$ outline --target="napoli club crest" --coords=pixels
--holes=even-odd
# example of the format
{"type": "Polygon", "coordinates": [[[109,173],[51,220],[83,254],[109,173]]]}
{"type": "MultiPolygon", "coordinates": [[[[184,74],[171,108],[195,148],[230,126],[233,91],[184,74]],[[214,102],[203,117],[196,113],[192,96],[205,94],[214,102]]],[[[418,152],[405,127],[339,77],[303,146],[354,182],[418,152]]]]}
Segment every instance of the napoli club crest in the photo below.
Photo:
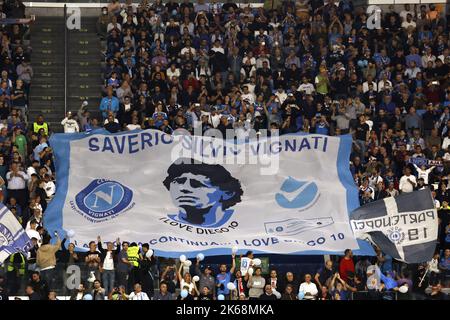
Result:
{"type": "Polygon", "coordinates": [[[95,179],[75,196],[75,201],[70,202],[73,209],[92,222],[101,222],[118,216],[134,206],[133,199],[133,193],[131,189],[116,181],[104,179],[95,179]]]}

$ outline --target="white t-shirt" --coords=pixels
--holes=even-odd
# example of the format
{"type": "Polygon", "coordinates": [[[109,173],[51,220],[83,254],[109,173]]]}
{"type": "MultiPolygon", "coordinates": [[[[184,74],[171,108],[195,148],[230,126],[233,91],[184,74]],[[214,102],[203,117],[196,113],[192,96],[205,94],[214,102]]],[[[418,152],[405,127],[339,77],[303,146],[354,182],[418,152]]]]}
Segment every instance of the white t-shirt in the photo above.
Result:
{"type": "Polygon", "coordinates": [[[375,188],[379,182],[383,182],[383,178],[381,176],[377,175],[378,176],[373,176],[369,177],[369,186],[373,188],[375,188]]]}
{"type": "MultiPolygon", "coordinates": [[[[309,284],[306,282],[305,282],[300,285],[299,292],[308,293],[309,293],[313,296],[315,296],[318,294],[318,290],[316,284],[311,282],[309,284]]],[[[310,299],[313,297],[305,297],[305,299],[310,299]]]]}
{"type": "Polygon", "coordinates": [[[439,209],[441,206],[440,201],[436,199],[434,199],[434,201],[436,209],[439,209]]]}
{"type": "Polygon", "coordinates": [[[210,115],[210,120],[211,124],[214,128],[218,128],[217,127],[220,123],[221,115],[217,113],[214,115],[210,115]]]}
{"type": "Polygon", "coordinates": [[[313,94],[311,93],[315,92],[315,88],[313,84],[309,83],[303,83],[298,87],[297,91],[302,92],[303,92],[308,95],[313,94]]]}
{"type": "Polygon", "coordinates": [[[114,263],[113,259],[112,252],[107,252],[103,263],[103,269],[106,270],[114,270],[114,263]]]}
{"type": "Polygon", "coordinates": [[[30,228],[25,231],[30,239],[34,237],[35,238],[37,239],[37,243],[39,247],[42,243],[41,235],[35,230],[30,228]]]}
{"type": "Polygon", "coordinates": [[[55,193],[56,191],[56,187],[54,182],[53,181],[49,181],[45,183],[44,188],[45,191],[48,198],[52,197],[55,193]]]}
{"type": "Polygon", "coordinates": [[[30,178],[32,174],[37,174],[37,172],[35,168],[31,166],[27,168],[27,174],[30,178]]]}
{"type": "Polygon", "coordinates": [[[415,17],[415,15],[414,11],[410,11],[404,10],[402,11],[401,11],[399,15],[402,19],[404,21],[406,21],[408,13],[409,15],[410,13],[413,19],[415,17]]]}
{"type": "Polygon", "coordinates": [[[64,127],[64,132],[67,133],[72,133],[79,132],[79,126],[76,120],[72,119],[68,119],[67,117],[62,120],[61,125],[65,126],[64,127]]]}
{"type": "Polygon", "coordinates": [[[127,127],[127,129],[131,131],[134,130],[141,129],[141,125],[137,124],[128,124],[127,127]]]}
{"type": "Polygon", "coordinates": [[[416,28],[416,24],[415,22],[411,20],[411,22],[409,22],[405,21],[401,24],[402,28],[406,29],[410,27],[411,25],[414,28],[416,28]]]}
{"type": "Polygon", "coordinates": [[[255,101],[255,95],[249,92],[250,93],[244,94],[241,95],[243,101],[247,99],[249,104],[253,104],[255,101]]]}
{"type": "Polygon", "coordinates": [[[150,300],[148,296],[145,292],[140,292],[136,294],[135,292],[131,292],[129,296],[129,300],[150,300]]]}
{"type": "Polygon", "coordinates": [[[275,96],[277,96],[279,100],[280,105],[283,104],[283,103],[286,99],[287,98],[287,94],[284,91],[280,93],[280,92],[277,91],[275,94],[275,96]]]}
{"type": "Polygon", "coordinates": [[[414,186],[409,182],[408,183],[408,179],[415,184],[416,184],[416,177],[412,175],[407,176],[406,175],[402,176],[399,183],[399,190],[406,193],[411,192],[414,190],[414,186]]]}
{"type": "Polygon", "coordinates": [[[193,282],[189,283],[189,284],[184,281],[186,280],[182,279],[181,278],[180,285],[181,289],[182,289],[186,286],[190,287],[189,288],[189,290],[188,290],[190,294],[192,294],[194,289],[194,285],[195,286],[193,282]]]}
{"type": "Polygon", "coordinates": [[[427,185],[428,185],[428,182],[429,174],[434,168],[434,166],[431,167],[425,170],[422,170],[421,168],[414,164],[414,166],[416,169],[418,173],[418,178],[423,178],[424,180],[424,184],[427,185]]]}

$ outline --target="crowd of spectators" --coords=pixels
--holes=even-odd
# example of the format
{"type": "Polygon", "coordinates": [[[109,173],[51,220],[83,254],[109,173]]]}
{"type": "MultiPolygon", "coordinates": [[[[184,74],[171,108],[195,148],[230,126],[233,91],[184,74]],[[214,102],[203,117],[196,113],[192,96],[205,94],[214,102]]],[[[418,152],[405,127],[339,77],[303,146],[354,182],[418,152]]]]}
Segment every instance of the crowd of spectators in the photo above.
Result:
{"type": "Polygon", "coordinates": [[[430,299],[444,299],[442,288],[448,287],[450,253],[449,246],[450,186],[448,182],[450,158],[450,75],[449,22],[442,7],[432,4],[389,9],[381,13],[381,28],[372,28],[365,7],[354,7],[351,0],[331,1],[315,0],[283,1],[281,6],[271,9],[200,0],[194,4],[186,0],[162,2],[120,3],[114,0],[103,9],[97,24],[98,35],[105,44],[104,84],[98,118],[83,104],[76,114],[68,113],[62,124],[66,132],[88,131],[103,127],[111,132],[153,128],[169,133],[181,128],[192,132],[199,122],[203,132],[213,127],[225,134],[229,128],[245,139],[251,129],[277,131],[281,134],[303,132],[330,135],[352,134],[354,139],[350,168],[360,192],[361,205],[390,196],[427,187],[432,189],[440,220],[439,236],[434,259],[423,265],[408,266],[395,261],[378,250],[376,258],[354,257],[349,250],[342,259],[336,257],[315,274],[279,273],[273,269],[265,276],[256,264],[251,274],[242,272],[233,256],[230,266],[223,264],[217,270],[196,260],[193,265],[153,256],[148,246],[120,241],[104,243],[99,239],[91,243],[88,253],[74,252],[75,246],[66,240],[52,244],[42,224],[42,216],[55,191],[52,151],[46,140],[51,130],[42,115],[28,128],[25,123],[24,111],[16,100],[22,101],[26,95],[6,94],[7,90],[28,90],[32,69],[27,63],[26,52],[17,35],[17,25],[2,31],[2,69],[0,115],[3,126],[0,130],[0,174],[3,179],[3,200],[23,225],[35,243],[27,258],[15,253],[5,264],[6,278],[0,278],[0,294],[16,295],[26,282],[25,292],[32,299],[54,299],[59,278],[67,291],[67,270],[71,265],[82,266],[81,284],[72,292],[63,292],[75,299],[148,299],[264,299],[354,299],[358,292],[367,291],[372,299],[406,296],[418,288],[421,276],[427,276],[422,288],[431,285],[430,299]],[[379,273],[396,281],[396,286],[387,288],[379,273]],[[408,292],[399,291],[406,284],[408,292]]]}
{"type": "Polygon", "coordinates": [[[354,141],[350,167],[360,191],[360,205],[387,197],[428,187],[432,190],[440,216],[439,247],[441,251],[449,244],[449,186],[448,182],[450,158],[450,73],[449,22],[443,7],[435,4],[393,7],[381,12],[378,22],[371,20],[364,7],[354,7],[351,0],[302,0],[298,1],[283,1],[281,6],[269,9],[236,4],[230,1],[225,3],[198,1],[195,5],[186,0],[179,3],[175,1],[133,4],[130,0],[121,5],[117,0],[103,8],[97,24],[98,33],[105,42],[104,96],[99,107],[105,128],[110,131],[156,128],[168,133],[181,128],[192,132],[199,125],[203,133],[212,128],[219,130],[225,138],[230,129],[239,138],[247,138],[251,130],[285,133],[304,132],[331,135],[353,134],[354,141]]]}

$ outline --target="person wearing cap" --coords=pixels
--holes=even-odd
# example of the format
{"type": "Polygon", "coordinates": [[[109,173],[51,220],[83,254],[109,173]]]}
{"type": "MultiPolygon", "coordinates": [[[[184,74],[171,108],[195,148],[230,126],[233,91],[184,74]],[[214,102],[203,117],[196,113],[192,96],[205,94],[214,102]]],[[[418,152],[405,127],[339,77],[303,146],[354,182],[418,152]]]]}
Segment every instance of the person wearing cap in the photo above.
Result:
{"type": "Polygon", "coordinates": [[[206,265],[203,271],[204,272],[201,272],[200,267],[200,260],[197,258],[195,266],[195,273],[200,279],[198,283],[198,287],[200,288],[200,291],[203,291],[203,288],[207,287],[209,291],[210,294],[215,295],[215,279],[213,275],[212,274],[212,270],[210,265],[206,265]]]}

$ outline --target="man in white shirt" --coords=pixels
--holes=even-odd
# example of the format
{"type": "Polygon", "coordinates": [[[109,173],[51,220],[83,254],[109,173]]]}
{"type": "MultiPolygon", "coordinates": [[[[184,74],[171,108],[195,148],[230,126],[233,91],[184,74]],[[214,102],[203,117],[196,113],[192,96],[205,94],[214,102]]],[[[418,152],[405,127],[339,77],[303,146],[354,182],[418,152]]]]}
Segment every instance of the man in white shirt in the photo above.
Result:
{"type": "Polygon", "coordinates": [[[37,174],[38,176],[38,172],[40,164],[39,161],[35,160],[33,160],[31,166],[27,168],[27,174],[30,178],[32,175],[33,174],[37,174]]]}
{"type": "Polygon", "coordinates": [[[11,165],[11,170],[6,174],[6,178],[8,185],[7,189],[8,191],[8,199],[12,197],[16,199],[18,203],[22,208],[26,208],[28,204],[27,202],[28,198],[27,181],[29,180],[29,176],[25,172],[20,170],[18,163],[13,162],[11,165]]]}
{"type": "Polygon", "coordinates": [[[415,164],[413,164],[415,168],[418,173],[418,177],[423,179],[425,185],[428,185],[428,182],[429,174],[434,170],[435,166],[432,166],[429,168],[427,170],[425,165],[423,165],[420,167],[419,167],[415,164]]]}
{"type": "Polygon", "coordinates": [[[390,90],[392,89],[392,83],[391,81],[386,79],[383,79],[379,81],[377,87],[378,85],[378,92],[381,92],[386,88],[390,90]]]}
{"type": "Polygon", "coordinates": [[[315,92],[315,88],[313,84],[308,81],[307,77],[303,77],[302,80],[302,85],[301,83],[297,90],[297,91],[301,92],[307,95],[311,95],[315,92]]]}
{"type": "Polygon", "coordinates": [[[362,86],[363,92],[363,93],[367,93],[365,92],[369,91],[369,84],[372,84],[373,86],[373,90],[376,91],[377,91],[377,83],[373,81],[373,77],[370,75],[367,76],[367,81],[363,82],[362,86]]]}
{"type": "Polygon", "coordinates": [[[219,53],[225,54],[224,48],[222,46],[220,42],[220,40],[216,39],[214,42],[212,47],[211,50],[212,51],[217,52],[221,52],[219,53]]]}
{"type": "Polygon", "coordinates": [[[280,88],[278,88],[275,94],[275,95],[278,99],[279,104],[282,105],[284,101],[285,101],[287,97],[287,93],[285,91],[281,86],[280,88]]]}
{"type": "Polygon", "coordinates": [[[408,193],[413,191],[417,184],[416,179],[416,177],[411,174],[411,169],[408,167],[406,167],[405,170],[405,175],[401,177],[399,184],[399,188],[401,192],[408,193]]]}
{"type": "Polygon", "coordinates": [[[28,220],[26,231],[27,234],[30,239],[32,238],[36,238],[38,246],[40,246],[42,243],[42,237],[40,233],[36,230],[37,226],[37,224],[35,220],[34,219],[29,221],[28,220]]]}
{"type": "Polygon", "coordinates": [[[317,287],[315,283],[311,282],[311,278],[312,278],[310,274],[306,274],[305,277],[305,282],[303,282],[300,286],[299,292],[302,292],[304,296],[304,299],[311,300],[315,300],[317,296],[318,292],[318,291],[317,287]]]}
{"type": "Polygon", "coordinates": [[[251,93],[247,85],[243,86],[243,94],[241,95],[242,101],[245,101],[250,105],[254,104],[255,100],[255,94],[251,93]]]}
{"type": "Polygon", "coordinates": [[[64,133],[72,133],[79,132],[79,127],[78,122],[74,119],[72,117],[72,112],[70,111],[68,111],[66,116],[61,122],[61,124],[64,128],[64,133]]]}
{"type": "Polygon", "coordinates": [[[442,146],[441,145],[442,150],[447,150],[449,148],[450,144],[450,129],[447,133],[447,136],[443,139],[442,146]]]}
{"type": "Polygon", "coordinates": [[[417,75],[417,73],[421,72],[421,69],[417,67],[416,62],[414,61],[410,61],[409,67],[406,69],[405,74],[408,78],[409,79],[415,79],[417,75]]]}
{"type": "Polygon", "coordinates": [[[134,290],[129,296],[129,300],[150,300],[148,296],[145,292],[142,292],[142,288],[140,284],[139,285],[138,283],[134,285],[134,290]]]}
{"type": "Polygon", "coordinates": [[[404,8],[405,9],[401,11],[399,15],[402,19],[404,22],[407,19],[408,15],[411,15],[412,18],[415,17],[415,12],[412,10],[410,10],[410,6],[409,4],[405,4],[404,8]]]}
{"type": "Polygon", "coordinates": [[[373,188],[374,189],[377,185],[378,183],[383,182],[383,178],[381,177],[379,172],[376,170],[374,170],[369,178],[369,187],[373,188]]]}
{"type": "Polygon", "coordinates": [[[218,111],[216,107],[212,107],[211,112],[209,115],[210,124],[214,127],[212,128],[217,128],[220,123],[221,115],[219,111],[218,111]]]}
{"type": "Polygon", "coordinates": [[[191,54],[194,58],[196,54],[196,49],[192,47],[191,46],[190,40],[188,40],[186,41],[186,45],[185,47],[181,49],[181,55],[183,56],[187,54],[191,54]]]}
{"type": "Polygon", "coordinates": [[[416,28],[416,24],[412,19],[412,15],[410,14],[408,14],[406,20],[402,22],[401,27],[406,30],[409,28],[415,29],[416,28]]]}
{"type": "Polygon", "coordinates": [[[51,199],[54,195],[56,191],[56,187],[54,182],[51,179],[50,175],[46,174],[45,173],[44,180],[44,185],[43,187],[46,193],[47,199],[51,199]]]}
{"type": "Polygon", "coordinates": [[[39,232],[37,229],[38,229],[38,227],[42,226],[42,210],[37,208],[36,208],[32,210],[32,215],[26,225],[25,230],[35,230],[39,232]]]}
{"type": "Polygon", "coordinates": [[[103,248],[102,243],[100,236],[97,236],[97,246],[101,254],[101,264],[102,282],[107,294],[113,291],[115,280],[115,257],[119,255],[120,249],[120,239],[118,238],[116,242],[117,245],[114,251],[114,246],[112,242],[108,242],[106,249],[103,248]]]}
{"type": "Polygon", "coordinates": [[[131,131],[134,130],[141,129],[141,125],[139,124],[138,123],[138,117],[133,117],[131,123],[126,126],[127,130],[131,131]]]}

